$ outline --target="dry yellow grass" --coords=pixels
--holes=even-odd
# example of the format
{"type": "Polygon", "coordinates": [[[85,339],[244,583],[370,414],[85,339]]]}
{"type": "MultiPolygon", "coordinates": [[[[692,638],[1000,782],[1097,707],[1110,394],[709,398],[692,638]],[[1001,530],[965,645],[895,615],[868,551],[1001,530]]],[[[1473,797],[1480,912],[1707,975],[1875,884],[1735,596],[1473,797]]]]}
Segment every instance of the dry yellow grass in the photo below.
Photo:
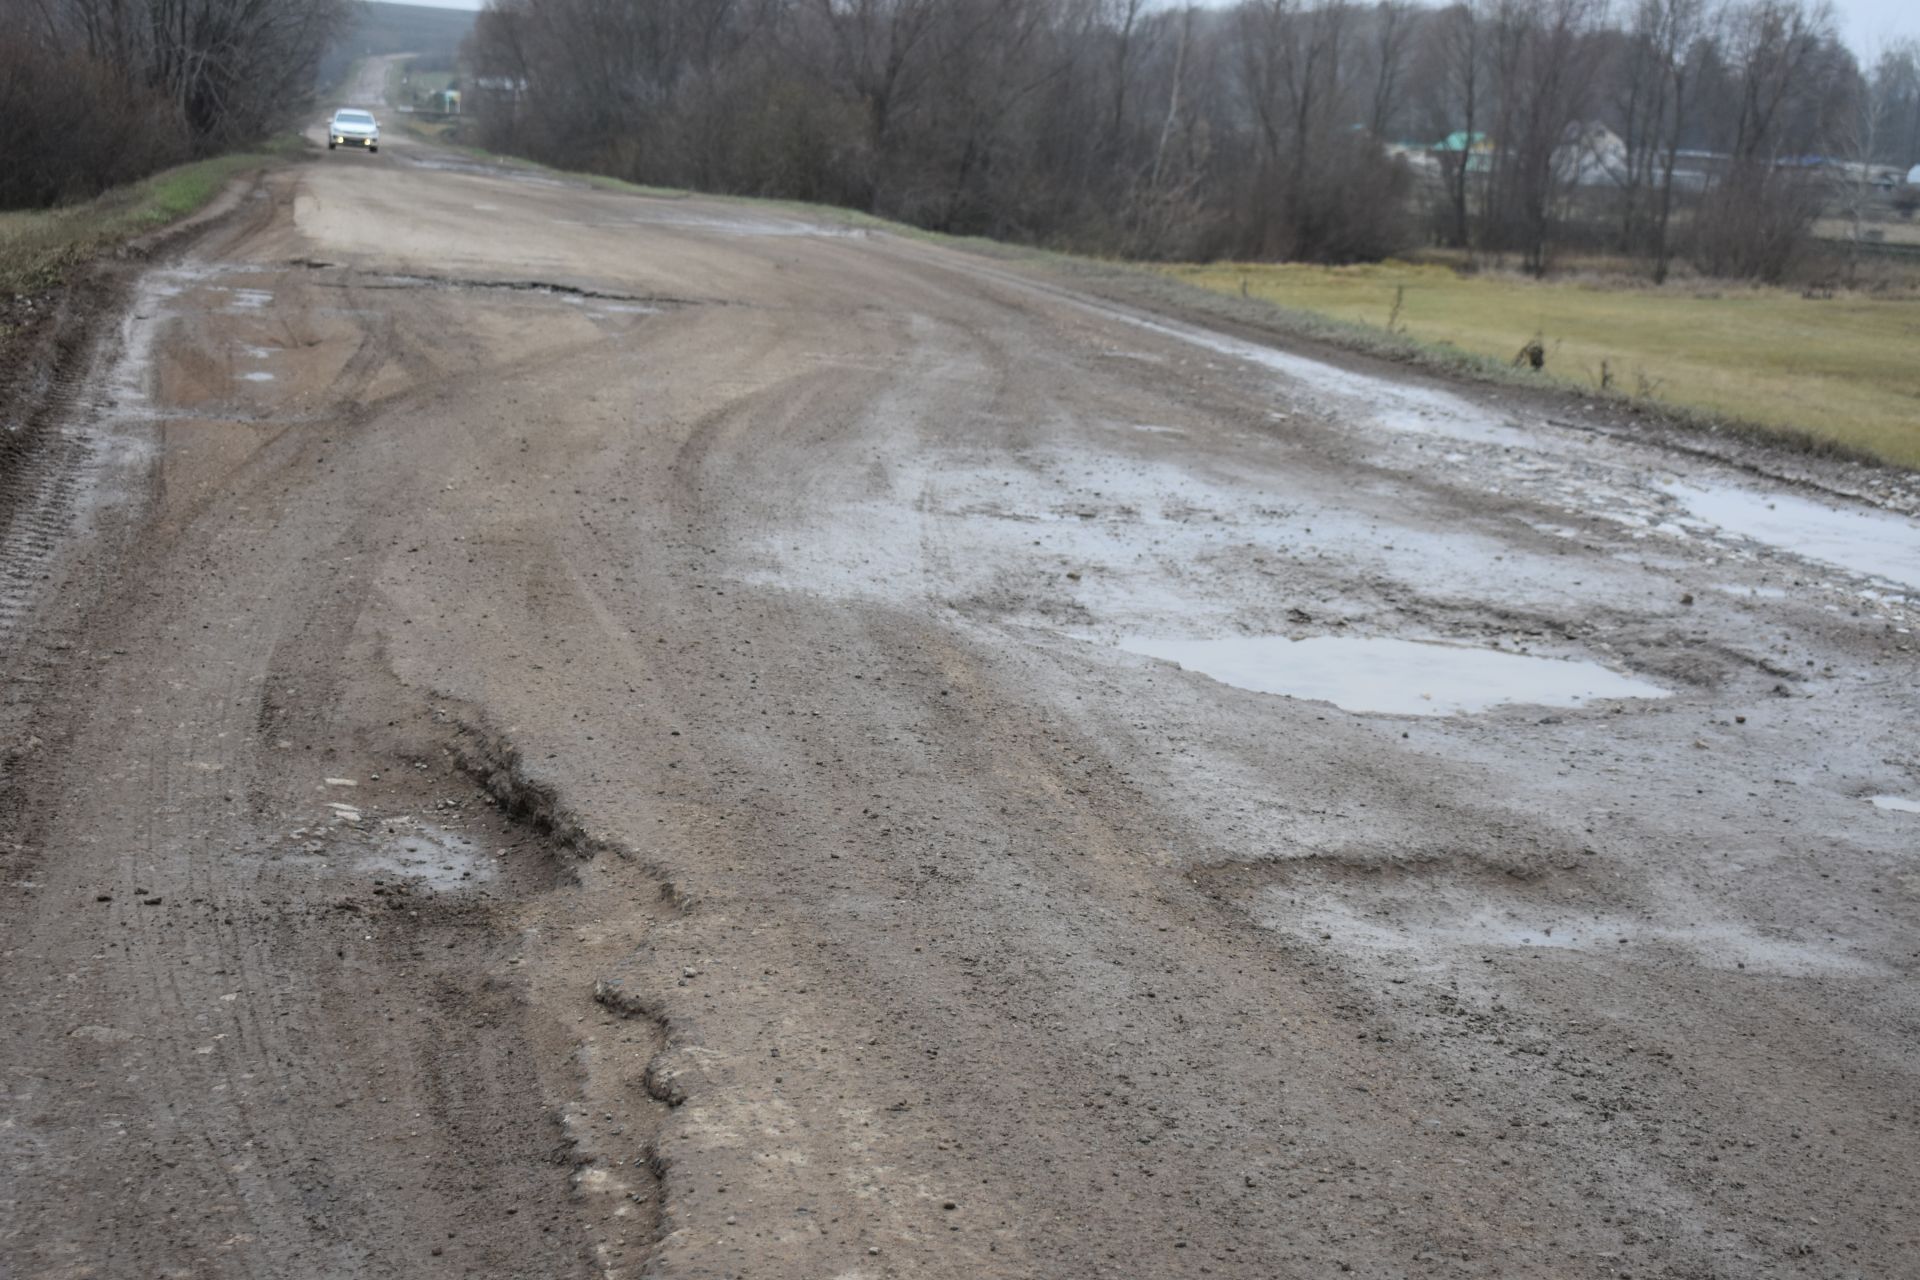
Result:
{"type": "Polygon", "coordinates": [[[1845,294],[1820,300],[1779,288],[1688,286],[1676,289],[1583,282],[1542,282],[1506,274],[1463,275],[1445,266],[1388,263],[1350,267],[1222,264],[1165,268],[1174,278],[1221,292],[1246,294],[1287,307],[1384,330],[1391,318],[1416,341],[1506,360],[1537,334],[1548,349],[1547,372],[1593,386],[1608,378],[1613,390],[1724,418],[1802,433],[1854,447],[1900,465],[1920,467],[1920,298],[1845,294]]]}

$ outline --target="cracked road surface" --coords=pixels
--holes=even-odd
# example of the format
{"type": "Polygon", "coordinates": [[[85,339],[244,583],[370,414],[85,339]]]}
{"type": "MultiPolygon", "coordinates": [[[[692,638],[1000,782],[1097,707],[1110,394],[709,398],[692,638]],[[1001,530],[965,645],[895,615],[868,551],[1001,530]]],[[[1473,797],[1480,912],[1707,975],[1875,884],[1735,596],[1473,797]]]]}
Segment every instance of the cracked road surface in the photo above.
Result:
{"type": "Polygon", "coordinates": [[[0,853],[6,873],[0,1270],[16,1276],[342,1277],[1895,1276],[1915,1257],[1920,805],[1913,495],[1892,476],[1726,446],[1727,460],[1661,446],[1596,413],[1276,344],[1132,278],[968,252],[758,204],[632,196],[393,141],[376,157],[340,153],[275,173],[188,250],[152,268],[90,365],[30,539],[8,541],[0,853]]]}

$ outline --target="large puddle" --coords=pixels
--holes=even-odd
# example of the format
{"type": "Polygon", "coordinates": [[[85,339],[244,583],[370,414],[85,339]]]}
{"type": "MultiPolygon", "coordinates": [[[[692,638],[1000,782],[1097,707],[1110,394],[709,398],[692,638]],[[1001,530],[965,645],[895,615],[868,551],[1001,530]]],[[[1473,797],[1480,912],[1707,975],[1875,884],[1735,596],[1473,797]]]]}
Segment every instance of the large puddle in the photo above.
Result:
{"type": "Polygon", "coordinates": [[[1389,430],[1506,446],[1532,444],[1532,436],[1508,425],[1461,398],[1439,390],[1364,375],[1324,362],[1213,332],[1121,313],[1120,318],[1137,327],[1271,370],[1312,391],[1343,401],[1347,410],[1389,430]]]}
{"type": "Polygon", "coordinates": [[[1276,637],[1175,640],[1136,638],[1121,642],[1127,651],[1167,660],[1235,687],[1296,698],[1326,701],[1352,712],[1429,716],[1476,712],[1507,704],[1578,707],[1603,699],[1667,697],[1667,690],[1594,663],[1449,644],[1388,638],[1323,636],[1298,640],[1276,637]]]}
{"type": "MultiPolygon", "coordinates": [[[[1762,493],[1727,485],[1669,483],[1661,486],[1699,522],[1766,545],[1868,577],[1920,590],[1920,520],[1872,509],[1837,507],[1787,493],[1762,493]]],[[[1371,377],[1288,352],[1191,327],[1123,315],[1135,326],[1272,370],[1305,388],[1343,402],[1347,411],[1390,430],[1507,446],[1535,444],[1535,437],[1462,399],[1443,391],[1371,377]]],[[[1584,492],[1574,495],[1584,507],[1594,495],[1584,492]]]]}
{"type": "Polygon", "coordinates": [[[1671,482],[1662,486],[1695,516],[1733,534],[1862,575],[1920,589],[1920,523],[1891,513],[1864,509],[1840,509],[1785,493],[1764,494],[1728,486],[1705,487],[1671,482]]]}

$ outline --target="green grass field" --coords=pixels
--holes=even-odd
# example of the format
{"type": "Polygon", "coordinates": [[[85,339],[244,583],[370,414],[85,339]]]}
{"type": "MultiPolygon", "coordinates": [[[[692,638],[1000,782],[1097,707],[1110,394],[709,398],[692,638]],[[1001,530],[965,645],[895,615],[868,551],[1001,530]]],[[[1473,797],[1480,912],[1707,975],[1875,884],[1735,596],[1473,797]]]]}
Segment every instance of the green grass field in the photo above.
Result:
{"type": "Polygon", "coordinates": [[[254,151],[223,155],[165,170],[140,181],[110,190],[91,201],[52,209],[0,212],[0,294],[28,293],[58,285],[72,268],[123,242],[192,214],[210,202],[234,175],[298,152],[304,144],[291,136],[254,151]]]}
{"type": "Polygon", "coordinates": [[[1385,330],[1391,320],[1408,337],[1422,344],[1445,346],[1505,362],[1537,334],[1547,348],[1547,374],[1597,389],[1605,365],[1613,391],[1720,418],[1832,441],[1901,465],[1920,466],[1920,298],[1845,294],[1822,300],[1778,288],[1704,287],[1698,282],[1667,288],[1531,280],[1504,274],[1464,275],[1447,266],[1389,263],[1341,268],[1225,264],[1165,268],[1173,278],[1220,292],[1251,297],[1339,321],[1385,330]]]}

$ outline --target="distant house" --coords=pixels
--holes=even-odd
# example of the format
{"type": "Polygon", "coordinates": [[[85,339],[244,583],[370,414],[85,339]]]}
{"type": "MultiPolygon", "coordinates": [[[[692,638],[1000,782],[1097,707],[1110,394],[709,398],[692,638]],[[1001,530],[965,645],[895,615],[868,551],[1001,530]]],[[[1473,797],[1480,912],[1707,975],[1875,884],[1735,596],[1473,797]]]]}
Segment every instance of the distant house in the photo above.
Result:
{"type": "Polygon", "coordinates": [[[1625,186],[1630,178],[1630,156],[1625,142],[1605,124],[1597,121],[1571,123],[1567,128],[1552,160],[1555,176],[1563,185],[1582,186],[1625,186]]]}
{"type": "Polygon", "coordinates": [[[1467,171],[1477,173],[1489,171],[1493,162],[1494,144],[1488,136],[1479,132],[1457,131],[1427,148],[1428,152],[1445,166],[1450,168],[1459,165],[1463,156],[1467,171]]]}

